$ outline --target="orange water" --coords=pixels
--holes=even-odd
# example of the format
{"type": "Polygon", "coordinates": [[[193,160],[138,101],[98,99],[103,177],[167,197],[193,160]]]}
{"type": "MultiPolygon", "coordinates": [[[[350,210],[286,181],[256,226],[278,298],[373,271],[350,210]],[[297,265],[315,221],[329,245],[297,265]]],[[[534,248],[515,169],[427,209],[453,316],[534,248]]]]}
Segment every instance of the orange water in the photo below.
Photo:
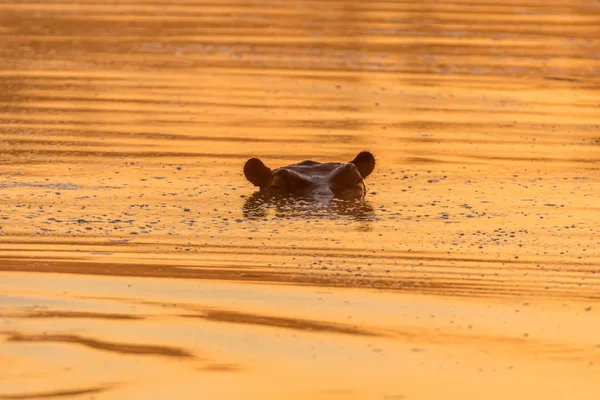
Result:
{"type": "Polygon", "coordinates": [[[87,399],[438,399],[597,399],[600,387],[600,4],[596,1],[322,1],[51,1],[5,1],[0,4],[0,366],[0,399],[76,398],[87,399]],[[348,208],[313,205],[257,208],[251,198],[255,190],[242,174],[243,162],[256,155],[273,168],[309,158],[319,161],[347,161],[366,148],[378,158],[365,201],[348,208]]]}

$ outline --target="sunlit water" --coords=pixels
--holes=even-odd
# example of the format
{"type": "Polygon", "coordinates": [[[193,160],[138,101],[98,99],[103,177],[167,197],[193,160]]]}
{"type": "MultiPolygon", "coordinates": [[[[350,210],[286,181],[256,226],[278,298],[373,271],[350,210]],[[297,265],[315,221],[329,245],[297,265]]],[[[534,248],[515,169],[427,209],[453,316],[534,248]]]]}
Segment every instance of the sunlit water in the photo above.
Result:
{"type": "Polygon", "coordinates": [[[72,398],[95,399],[167,398],[360,399],[486,398],[596,399],[600,390],[600,21],[599,1],[466,1],[462,2],[324,1],[45,1],[0,2],[0,366],[0,399],[72,398]],[[325,203],[264,199],[244,177],[241,169],[248,158],[258,156],[273,168],[304,160],[347,162],[366,148],[378,159],[365,200],[325,203]]]}

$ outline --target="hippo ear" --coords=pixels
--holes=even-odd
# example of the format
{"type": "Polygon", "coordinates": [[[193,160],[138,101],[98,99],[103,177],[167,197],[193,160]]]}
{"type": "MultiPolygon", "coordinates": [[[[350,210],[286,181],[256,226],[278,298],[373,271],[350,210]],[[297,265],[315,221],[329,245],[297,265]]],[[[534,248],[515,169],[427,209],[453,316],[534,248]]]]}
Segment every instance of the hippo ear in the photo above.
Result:
{"type": "Polygon", "coordinates": [[[351,163],[355,165],[358,169],[362,177],[365,178],[373,172],[375,165],[375,158],[371,153],[367,151],[362,151],[364,152],[359,153],[351,163]]]}
{"type": "Polygon", "coordinates": [[[261,160],[257,158],[250,158],[246,163],[244,167],[244,173],[246,178],[252,183],[256,186],[263,188],[268,184],[271,178],[272,171],[261,160]]]}

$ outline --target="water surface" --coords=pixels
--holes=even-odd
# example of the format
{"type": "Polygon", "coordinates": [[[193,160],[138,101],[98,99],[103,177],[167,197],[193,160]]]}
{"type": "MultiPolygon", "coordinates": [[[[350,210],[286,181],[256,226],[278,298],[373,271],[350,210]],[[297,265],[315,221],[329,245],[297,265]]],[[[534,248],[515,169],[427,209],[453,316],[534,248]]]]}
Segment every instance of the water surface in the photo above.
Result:
{"type": "Polygon", "coordinates": [[[35,1],[0,3],[0,363],[0,399],[68,398],[95,399],[168,398],[357,399],[488,398],[595,399],[600,389],[600,135],[600,4],[596,1],[344,1],[35,1]],[[264,202],[241,173],[244,161],[257,155],[273,168],[307,159],[344,162],[367,148],[378,158],[365,201],[318,204],[307,202],[264,202]]]}

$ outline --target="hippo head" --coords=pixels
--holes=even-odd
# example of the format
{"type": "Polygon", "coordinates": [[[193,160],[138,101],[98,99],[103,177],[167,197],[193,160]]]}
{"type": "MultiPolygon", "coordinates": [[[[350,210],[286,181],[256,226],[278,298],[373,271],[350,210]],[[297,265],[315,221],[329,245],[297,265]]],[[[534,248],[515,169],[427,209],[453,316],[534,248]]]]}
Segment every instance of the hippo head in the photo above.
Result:
{"type": "Polygon", "coordinates": [[[369,152],[363,151],[348,163],[322,163],[309,160],[271,170],[259,158],[252,158],[247,161],[244,167],[244,174],[249,181],[260,188],[262,193],[277,195],[289,195],[318,200],[337,198],[345,199],[360,198],[365,194],[366,190],[363,179],[370,175],[375,166],[375,157],[369,152]]]}

